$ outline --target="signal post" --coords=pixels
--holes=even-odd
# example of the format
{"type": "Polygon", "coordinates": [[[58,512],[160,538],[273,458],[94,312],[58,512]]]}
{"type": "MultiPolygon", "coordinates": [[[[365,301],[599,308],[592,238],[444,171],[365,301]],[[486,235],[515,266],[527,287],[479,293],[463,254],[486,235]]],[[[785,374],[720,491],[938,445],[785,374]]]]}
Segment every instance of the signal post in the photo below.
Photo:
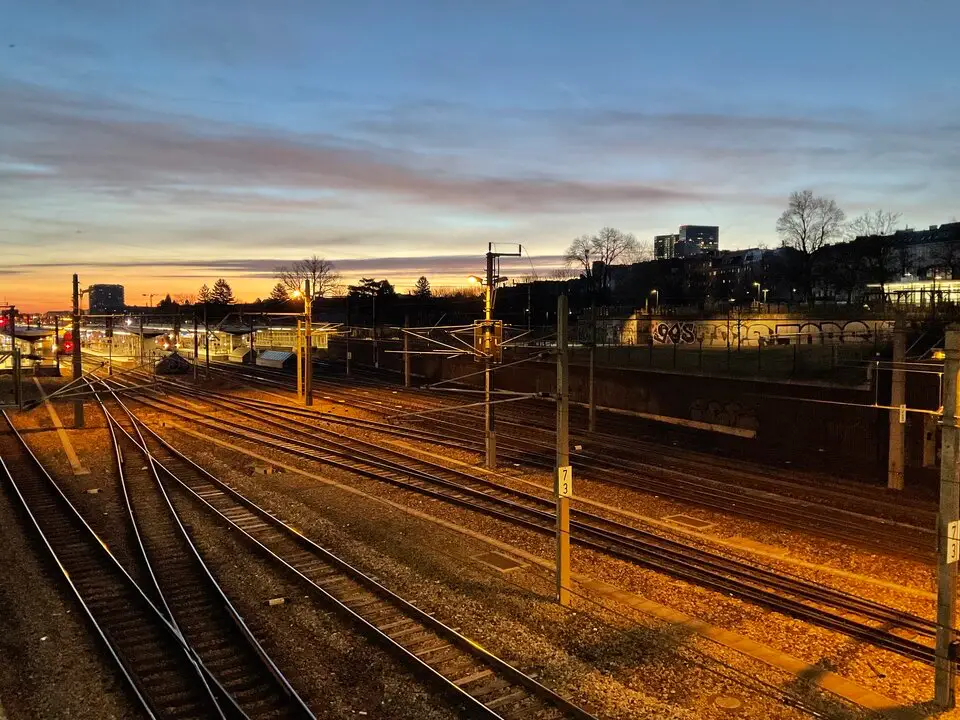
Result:
{"type": "MultiPolygon", "coordinates": [[[[73,274],[73,297],[72,332],[73,343],[72,360],[72,370],[73,380],[77,381],[82,375],[81,341],[80,330],[81,319],[80,314],[80,292],[78,274],[73,274]]],[[[74,399],[74,428],[81,428],[85,427],[84,416],[84,406],[82,396],[74,399]]]]}
{"type": "Polygon", "coordinates": [[[569,457],[569,362],[567,346],[568,307],[566,295],[559,295],[557,307],[557,396],[556,401],[557,415],[555,488],[556,510],[556,581],[558,602],[564,607],[571,604],[570,560],[570,498],[573,493],[573,480],[569,457]]]}
{"type": "Polygon", "coordinates": [[[955,706],[956,661],[954,649],[954,631],[956,603],[957,562],[960,558],[960,458],[960,424],[957,417],[960,368],[960,326],[950,325],[945,334],[945,357],[943,383],[942,446],[939,503],[937,518],[937,558],[938,580],[935,659],[935,700],[942,708],[951,708],[955,706]]]}

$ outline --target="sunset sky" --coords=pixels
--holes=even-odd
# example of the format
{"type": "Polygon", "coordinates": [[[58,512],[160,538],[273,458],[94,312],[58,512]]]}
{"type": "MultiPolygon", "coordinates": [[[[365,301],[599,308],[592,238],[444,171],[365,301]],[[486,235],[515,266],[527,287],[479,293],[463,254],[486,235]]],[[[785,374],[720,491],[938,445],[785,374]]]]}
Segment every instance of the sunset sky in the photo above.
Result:
{"type": "Polygon", "coordinates": [[[132,304],[144,293],[194,293],[201,284],[225,276],[245,301],[269,294],[274,267],[314,252],[336,261],[348,283],[362,276],[386,277],[403,289],[424,273],[436,285],[454,285],[481,269],[487,242],[523,244],[527,255],[509,273],[549,272],[572,237],[612,224],[646,241],[683,223],[721,225],[721,248],[778,244],[773,225],[790,191],[806,187],[834,196],[850,216],[874,207],[901,212],[912,227],[951,221],[960,215],[960,61],[956,46],[960,4],[952,0],[871,0],[620,2],[417,0],[386,2],[298,0],[248,1],[0,0],[0,297],[28,310],[68,306],[71,273],[80,272],[82,283],[122,282],[132,304]]]}

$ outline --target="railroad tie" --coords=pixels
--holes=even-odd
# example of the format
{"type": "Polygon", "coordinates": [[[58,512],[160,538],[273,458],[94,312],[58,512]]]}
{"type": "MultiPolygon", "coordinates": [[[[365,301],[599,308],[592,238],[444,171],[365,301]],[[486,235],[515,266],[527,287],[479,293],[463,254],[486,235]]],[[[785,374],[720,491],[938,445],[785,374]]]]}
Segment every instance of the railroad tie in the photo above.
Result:
{"type": "Polygon", "coordinates": [[[454,684],[459,687],[463,687],[467,685],[493,675],[493,671],[489,669],[484,669],[454,681],[454,684]]]}

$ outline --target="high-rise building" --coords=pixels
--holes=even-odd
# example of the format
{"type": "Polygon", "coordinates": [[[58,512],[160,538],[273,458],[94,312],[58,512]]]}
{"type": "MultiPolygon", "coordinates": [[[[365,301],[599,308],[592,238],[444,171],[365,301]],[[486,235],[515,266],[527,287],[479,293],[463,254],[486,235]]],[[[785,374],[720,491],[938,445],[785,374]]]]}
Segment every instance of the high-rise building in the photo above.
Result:
{"type": "Polygon", "coordinates": [[[719,226],[681,225],[677,234],[659,235],[654,237],[654,253],[656,259],[667,259],[691,257],[702,255],[712,256],[717,254],[719,247],[719,226]]]}
{"type": "Polygon", "coordinates": [[[654,249],[655,259],[661,260],[666,259],[672,259],[675,255],[675,245],[679,238],[679,234],[669,234],[665,235],[658,235],[654,237],[654,249]]]}
{"type": "Polygon", "coordinates": [[[91,314],[105,314],[123,312],[125,308],[124,286],[120,285],[106,284],[96,284],[90,286],[88,290],[89,298],[89,306],[91,314]]]}
{"type": "Polygon", "coordinates": [[[701,255],[716,255],[719,248],[719,226],[680,225],[679,236],[674,253],[678,257],[691,257],[701,255]]]}

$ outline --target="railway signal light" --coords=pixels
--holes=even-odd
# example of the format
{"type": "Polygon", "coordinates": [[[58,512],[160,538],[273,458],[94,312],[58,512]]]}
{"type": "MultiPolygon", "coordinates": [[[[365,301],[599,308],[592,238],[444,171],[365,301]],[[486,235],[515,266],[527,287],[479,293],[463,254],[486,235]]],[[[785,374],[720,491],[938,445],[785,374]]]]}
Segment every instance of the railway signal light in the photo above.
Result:
{"type": "Polygon", "coordinates": [[[489,357],[493,363],[500,363],[502,358],[503,324],[502,320],[476,320],[474,324],[474,344],[475,360],[480,360],[489,357]]]}

